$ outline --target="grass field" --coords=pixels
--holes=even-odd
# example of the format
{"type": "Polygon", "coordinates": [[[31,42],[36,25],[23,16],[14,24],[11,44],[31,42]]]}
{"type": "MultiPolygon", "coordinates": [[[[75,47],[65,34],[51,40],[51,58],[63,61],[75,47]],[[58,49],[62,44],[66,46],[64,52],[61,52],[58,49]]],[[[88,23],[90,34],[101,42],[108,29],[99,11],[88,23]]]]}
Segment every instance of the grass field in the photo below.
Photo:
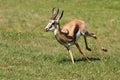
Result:
{"type": "Polygon", "coordinates": [[[41,0],[0,0],[0,80],[120,80],[120,0],[41,0]],[[84,20],[88,26],[89,30],[99,36],[100,40],[104,46],[108,49],[108,52],[104,52],[100,51],[94,39],[90,38],[88,38],[88,43],[92,50],[92,52],[87,51],[85,48],[83,37],[80,38],[79,43],[84,52],[88,55],[92,62],[90,63],[86,61],[83,60],[83,56],[79,53],[75,46],[72,46],[71,49],[74,54],[75,63],[74,66],[71,62],[70,57],[69,57],[66,49],[56,41],[52,32],[47,32],[49,33],[44,32],[44,29],[48,22],[49,18],[51,14],[51,10],[53,7],[57,7],[65,11],[64,15],[61,21],[61,26],[63,25],[70,20],[76,18],[84,20]]]}

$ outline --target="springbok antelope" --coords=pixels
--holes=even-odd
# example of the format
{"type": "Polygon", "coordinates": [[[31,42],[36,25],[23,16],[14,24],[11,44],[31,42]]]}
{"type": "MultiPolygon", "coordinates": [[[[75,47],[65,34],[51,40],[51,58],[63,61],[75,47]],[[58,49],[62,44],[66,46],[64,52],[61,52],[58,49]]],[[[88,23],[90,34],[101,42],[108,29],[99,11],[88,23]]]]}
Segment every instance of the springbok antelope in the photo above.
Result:
{"type": "Polygon", "coordinates": [[[84,36],[85,43],[86,47],[87,50],[91,51],[91,50],[88,46],[86,38],[86,36],[88,36],[92,37],[96,39],[98,44],[100,45],[98,46],[102,49],[100,50],[107,51],[107,49],[104,49],[99,42],[98,39],[94,33],[90,33],[88,30],[84,21],[76,19],[74,19],[64,25],[62,29],[60,29],[60,21],[63,15],[64,11],[62,11],[61,16],[60,14],[56,20],[56,18],[59,12],[59,8],[56,12],[54,7],[52,10],[52,14],[48,24],[45,28],[45,30],[46,32],[51,31],[53,31],[56,39],[59,43],[65,46],[69,53],[72,63],[74,64],[73,54],[72,53],[70,49],[70,46],[75,44],[79,51],[85,58],[87,61],[90,61],[88,57],[86,55],[82,50],[77,42],[77,41],[81,35],[84,36]]]}

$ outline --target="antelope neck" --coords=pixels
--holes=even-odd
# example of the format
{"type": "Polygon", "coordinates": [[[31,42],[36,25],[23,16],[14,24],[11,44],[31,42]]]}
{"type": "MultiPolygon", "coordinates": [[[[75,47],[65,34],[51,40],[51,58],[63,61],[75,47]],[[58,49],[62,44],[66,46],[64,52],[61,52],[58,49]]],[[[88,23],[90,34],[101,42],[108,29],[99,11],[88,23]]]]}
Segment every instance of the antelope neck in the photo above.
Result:
{"type": "Polygon", "coordinates": [[[55,27],[56,25],[56,27],[54,31],[54,35],[56,36],[60,34],[61,34],[60,24],[58,23],[56,23],[55,27]]]}

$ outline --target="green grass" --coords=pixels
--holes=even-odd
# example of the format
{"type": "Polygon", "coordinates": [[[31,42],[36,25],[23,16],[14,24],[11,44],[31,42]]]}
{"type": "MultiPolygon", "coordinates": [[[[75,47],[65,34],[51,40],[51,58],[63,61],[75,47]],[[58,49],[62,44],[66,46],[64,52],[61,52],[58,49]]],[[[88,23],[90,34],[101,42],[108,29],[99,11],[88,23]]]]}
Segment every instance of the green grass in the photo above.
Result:
{"type": "Polygon", "coordinates": [[[99,0],[101,1],[95,0],[46,0],[48,1],[44,0],[43,1],[39,0],[0,0],[0,80],[120,80],[120,57],[119,59],[120,53],[120,17],[120,1],[118,0],[99,0]],[[91,58],[92,62],[90,63],[82,59],[82,55],[79,53],[75,46],[70,47],[73,53],[74,53],[75,65],[72,64],[69,56],[66,49],[56,41],[52,32],[47,32],[49,33],[44,32],[44,28],[47,24],[49,18],[51,14],[51,10],[53,7],[57,7],[65,11],[64,15],[61,21],[61,25],[63,25],[70,20],[74,18],[76,18],[84,20],[88,26],[89,30],[92,32],[96,33],[100,39],[100,40],[104,46],[108,49],[108,52],[104,52],[100,51],[94,39],[90,38],[88,38],[88,42],[90,47],[92,48],[92,52],[87,51],[85,48],[83,37],[80,38],[79,43],[84,52],[91,58]]]}

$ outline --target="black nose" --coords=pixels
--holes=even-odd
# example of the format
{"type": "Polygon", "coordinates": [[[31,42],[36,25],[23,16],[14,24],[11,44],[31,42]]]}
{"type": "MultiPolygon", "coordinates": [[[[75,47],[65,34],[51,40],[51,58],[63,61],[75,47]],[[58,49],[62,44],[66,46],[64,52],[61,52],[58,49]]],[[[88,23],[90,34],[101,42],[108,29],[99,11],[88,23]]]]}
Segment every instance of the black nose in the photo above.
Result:
{"type": "Polygon", "coordinates": [[[45,28],[45,31],[48,32],[50,30],[47,28],[45,28]]]}

